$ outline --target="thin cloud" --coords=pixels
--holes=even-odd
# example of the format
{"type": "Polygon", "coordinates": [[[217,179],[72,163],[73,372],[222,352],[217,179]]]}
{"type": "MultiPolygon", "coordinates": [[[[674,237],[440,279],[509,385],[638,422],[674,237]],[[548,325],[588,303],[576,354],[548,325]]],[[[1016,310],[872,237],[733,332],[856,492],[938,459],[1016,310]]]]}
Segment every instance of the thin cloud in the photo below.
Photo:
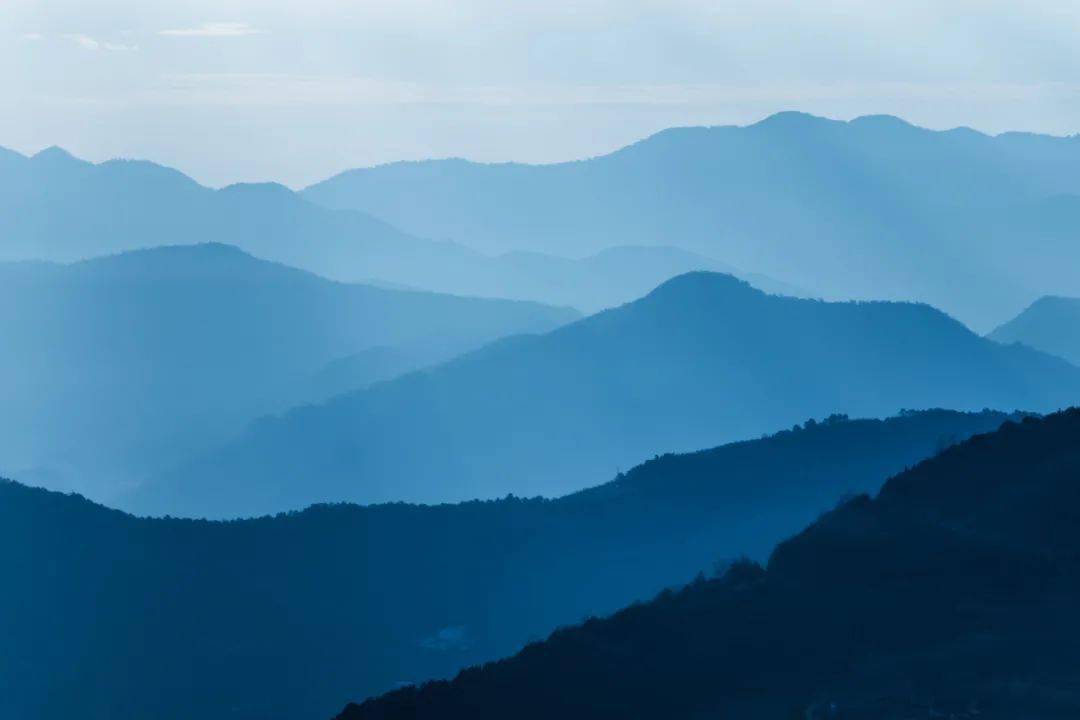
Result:
{"type": "Polygon", "coordinates": [[[159,30],[158,34],[165,36],[188,37],[237,37],[263,34],[265,31],[252,27],[249,23],[239,22],[208,22],[195,27],[159,30]]]}
{"type": "Polygon", "coordinates": [[[66,34],[63,37],[73,42],[81,48],[90,51],[101,51],[124,52],[134,51],[138,49],[137,46],[120,44],[107,41],[102,41],[84,34],[66,34]]]}
{"type": "Polygon", "coordinates": [[[29,41],[38,41],[43,39],[43,34],[36,32],[29,32],[22,35],[23,39],[29,41]]]}
{"type": "Polygon", "coordinates": [[[89,36],[81,34],[67,34],[63,37],[75,43],[80,47],[87,50],[97,50],[101,49],[101,43],[95,39],[89,36]]]}

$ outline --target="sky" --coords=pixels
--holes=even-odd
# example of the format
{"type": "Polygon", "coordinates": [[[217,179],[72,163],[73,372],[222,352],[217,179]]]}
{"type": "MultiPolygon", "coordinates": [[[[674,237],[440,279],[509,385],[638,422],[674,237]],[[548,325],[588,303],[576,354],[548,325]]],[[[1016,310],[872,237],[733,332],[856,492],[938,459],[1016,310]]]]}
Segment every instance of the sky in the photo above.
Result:
{"type": "Polygon", "coordinates": [[[890,2],[746,0],[213,0],[0,0],[0,145],[27,153],[57,144],[90,161],[132,156],[171,165],[210,185],[271,179],[298,188],[347,168],[433,157],[463,157],[484,161],[554,162],[602,154],[670,126],[747,124],[780,110],[799,110],[841,119],[886,112],[934,129],[965,125],[988,132],[1023,130],[1068,135],[1080,132],[1080,2],[968,0],[890,2]]]}

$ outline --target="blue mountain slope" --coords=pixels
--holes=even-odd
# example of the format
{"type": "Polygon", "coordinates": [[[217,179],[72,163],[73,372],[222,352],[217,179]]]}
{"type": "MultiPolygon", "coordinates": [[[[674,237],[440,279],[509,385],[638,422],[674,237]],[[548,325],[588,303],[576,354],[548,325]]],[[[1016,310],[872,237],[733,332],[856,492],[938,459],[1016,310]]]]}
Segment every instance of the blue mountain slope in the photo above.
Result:
{"type": "Polygon", "coordinates": [[[562,494],[663,451],[681,451],[774,431],[808,417],[840,412],[863,416],[888,415],[902,408],[1007,409],[1049,410],[1080,399],[1080,368],[1023,347],[1005,347],[975,335],[958,322],[928,306],[890,303],[834,303],[769,296],[725,274],[691,273],[671,280],[640,300],[541,335],[508,338],[440,367],[260,422],[234,444],[148,484],[136,507],[146,511],[231,516],[296,508],[322,499],[439,501],[518,494],[562,494]]]}
{"type": "Polygon", "coordinates": [[[323,505],[292,514],[224,523],[136,518],[78,499],[0,481],[0,634],[8,643],[0,654],[0,677],[8,683],[0,699],[0,717],[63,720],[71,717],[227,720],[326,720],[347,701],[391,689],[402,681],[450,676],[465,665],[501,657],[560,625],[648,598],[663,587],[684,582],[743,551],[762,558],[774,543],[834,505],[841,493],[877,489],[883,478],[973,433],[994,430],[1005,418],[992,412],[966,415],[938,411],[878,421],[833,419],[769,437],[684,455],[665,455],[587,492],[549,501],[516,499],[426,507],[397,503],[381,506],[323,505]]]}
{"type": "Polygon", "coordinates": [[[426,293],[393,291],[332,282],[308,273],[256,259],[230,246],[207,244],[138,251],[70,264],[0,263],[0,453],[4,471],[18,478],[62,488],[69,481],[97,497],[111,497],[122,485],[227,439],[253,418],[310,397],[312,377],[328,363],[375,346],[393,346],[422,364],[440,361],[507,334],[547,330],[578,317],[573,311],[526,303],[470,299],[426,293]]]}
{"type": "Polygon", "coordinates": [[[844,503],[777,548],[765,567],[748,562],[733,565],[723,577],[700,581],[602,619],[592,618],[530,645],[511,658],[466,669],[451,680],[408,687],[344,710],[337,720],[545,719],[563,716],[601,719],[730,717],[751,720],[844,718],[850,720],[1070,718],[1080,714],[1073,661],[1080,641],[1075,605],[1080,601],[1078,487],[1080,468],[1080,412],[1074,410],[1043,419],[1007,424],[995,433],[977,436],[891,478],[876,497],[863,495],[844,503]]]}
{"type": "Polygon", "coordinates": [[[416,234],[449,239],[487,250],[507,248],[584,255],[617,244],[672,244],[789,281],[823,296],[923,300],[983,330],[1043,294],[1077,294],[1080,281],[1071,269],[1080,263],[1074,230],[1080,223],[1080,208],[1070,206],[1057,215],[1045,213],[1041,202],[1054,195],[1080,195],[1075,168],[1080,161],[1080,139],[1011,134],[993,137],[964,129],[936,133],[879,115],[841,123],[797,113],[781,113],[749,127],[673,128],[606,156],[559,165],[485,165],[456,160],[396,164],[350,171],[306,189],[305,197],[330,207],[361,209],[416,234]],[[1040,233],[1030,233],[1032,222],[1042,223],[1040,233]]]}
{"type": "MultiPolygon", "coordinates": [[[[287,264],[344,282],[375,282],[453,294],[526,300],[571,306],[590,312],[634,299],[665,279],[690,270],[739,271],[708,257],[669,247],[623,248],[578,261],[545,255],[485,255],[453,242],[427,240],[403,232],[363,212],[328,210],[275,183],[232,185],[215,191],[201,186],[177,171],[146,162],[121,160],[95,164],[79,160],[57,147],[28,158],[6,150],[0,163],[0,260],[49,260],[65,262],[146,247],[213,242],[228,243],[260,258],[287,264]]],[[[789,288],[768,278],[745,274],[766,289],[789,288]]]]}
{"type": "Polygon", "coordinates": [[[1044,297],[1037,301],[1019,315],[995,330],[988,336],[992,339],[1004,343],[1020,343],[1047,353],[1065,358],[1075,365],[1080,366],[1080,298],[1044,297]]]}

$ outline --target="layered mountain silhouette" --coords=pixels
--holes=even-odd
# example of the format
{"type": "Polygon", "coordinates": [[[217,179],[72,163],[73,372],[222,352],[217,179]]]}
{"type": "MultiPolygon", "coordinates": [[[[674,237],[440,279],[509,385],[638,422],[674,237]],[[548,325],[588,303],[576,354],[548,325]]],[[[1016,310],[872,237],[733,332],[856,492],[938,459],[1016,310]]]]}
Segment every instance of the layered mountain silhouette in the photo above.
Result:
{"type": "Polygon", "coordinates": [[[448,501],[516,494],[553,496],[575,490],[663,451],[685,451],[775,431],[809,417],[841,412],[856,416],[885,416],[906,408],[1053,410],[1080,399],[1080,368],[1025,347],[1006,347],[975,335],[958,322],[926,305],[886,303],[830,303],[766,295],[729,276],[695,272],[672,280],[640,300],[541,335],[509,338],[446,364],[260,422],[234,443],[147,484],[132,506],[140,512],[232,517],[297,508],[319,501],[448,501]]]}
{"type": "Polygon", "coordinates": [[[686,455],[664,455],[596,488],[556,500],[514,499],[429,507],[399,504],[371,507],[328,505],[277,517],[228,522],[137,519],[76,497],[0,483],[0,637],[5,638],[0,658],[0,717],[51,720],[70,717],[235,720],[330,718],[346,701],[393,689],[400,682],[450,676],[465,665],[505,656],[562,625],[648,598],[747,551],[762,560],[778,540],[805,526],[844,494],[877,490],[883,479],[970,435],[995,429],[1007,418],[991,412],[969,415],[938,411],[911,413],[884,421],[832,418],[764,438],[686,455]]]}
{"type": "MultiPolygon", "coordinates": [[[[757,273],[745,272],[701,254],[670,246],[615,246],[582,258],[568,258],[525,251],[508,252],[489,259],[483,279],[474,271],[473,294],[490,297],[523,298],[571,306],[590,313],[639,298],[664,281],[689,271],[711,271],[734,275],[767,293],[809,298],[813,294],[806,289],[757,273]]],[[[439,283],[434,281],[424,285],[439,288],[439,283]]],[[[453,292],[453,286],[441,288],[453,292]]]]}
{"type": "Polygon", "coordinates": [[[993,331],[988,337],[1003,343],[1020,343],[1047,353],[1062,357],[1080,367],[1080,298],[1044,297],[1037,301],[1015,318],[993,331]]]}
{"type": "Polygon", "coordinates": [[[50,260],[64,262],[151,246],[188,244],[211,241],[228,243],[260,257],[311,270],[336,279],[360,279],[336,276],[366,259],[373,265],[384,257],[404,261],[413,255],[434,255],[442,246],[452,256],[455,248],[418,240],[361,213],[328,213],[310,205],[283,186],[272,184],[234,185],[216,191],[200,185],[179,172],[149,162],[119,160],[96,164],[79,160],[56,147],[7,165],[0,176],[0,222],[6,238],[2,258],[12,260],[50,260]]]}
{"type": "Polygon", "coordinates": [[[765,568],[740,562],[719,579],[699,582],[607,618],[560,631],[507,660],[463,671],[454,680],[405,689],[345,710],[339,720],[423,720],[427,718],[700,718],[704,717],[887,720],[928,717],[1003,720],[1015,718],[1068,718],[1080,713],[1075,667],[1080,634],[1075,608],[1080,599],[1080,411],[1073,410],[1041,420],[1030,419],[972,439],[890,480],[875,499],[863,496],[846,503],[776,549],[765,568]]]}
{"type": "Polygon", "coordinates": [[[375,346],[331,361],[312,375],[305,395],[308,402],[324,402],[336,396],[368,387],[374,384],[395,378],[432,363],[433,358],[428,354],[414,349],[391,346],[375,346]]]}
{"type": "MultiPolygon", "coordinates": [[[[171,466],[193,452],[203,452],[225,441],[254,418],[326,393],[318,378],[328,363],[384,345],[425,363],[440,361],[504,335],[548,330],[577,317],[574,311],[527,303],[471,299],[426,293],[393,291],[339,283],[253,258],[230,246],[209,244],[136,251],[68,265],[41,263],[0,263],[0,461],[5,472],[38,485],[79,488],[97,497],[111,498],[118,485],[171,466]]],[[[349,377],[337,377],[337,389],[354,389],[386,377],[386,371],[365,376],[355,368],[349,377]]]]}
{"type": "Polygon", "coordinates": [[[92,165],[55,147],[29,157],[8,151],[0,165],[0,260],[45,260],[67,262],[134,249],[212,241],[230,244],[260,258],[286,264],[343,282],[369,282],[456,294],[530,300],[570,306],[589,312],[632,300],[668,278],[692,270],[715,270],[736,273],[768,290],[805,295],[803,291],[760,275],[744,274],[707,256],[670,247],[616,247],[580,260],[534,253],[482,254],[457,243],[431,241],[407,234],[362,212],[326,210],[279,184],[237,184],[216,191],[202,186],[177,171],[144,161],[114,161],[92,165]]]}
{"type": "Polygon", "coordinates": [[[875,116],[840,122],[797,113],[781,113],[749,127],[707,127],[670,129],[607,156],[553,165],[480,164],[457,160],[399,163],[347,172],[306,189],[304,196],[329,207],[363,210],[417,235],[448,239],[484,250],[513,248],[548,253],[582,255],[616,244],[672,244],[787,280],[824,297],[922,299],[984,331],[1045,293],[1080,295],[1080,280],[1072,269],[1080,263],[1074,232],[1080,221],[1080,182],[1074,170],[1080,160],[1080,139],[1009,133],[992,137],[965,128],[935,133],[891,117],[875,116]]]}

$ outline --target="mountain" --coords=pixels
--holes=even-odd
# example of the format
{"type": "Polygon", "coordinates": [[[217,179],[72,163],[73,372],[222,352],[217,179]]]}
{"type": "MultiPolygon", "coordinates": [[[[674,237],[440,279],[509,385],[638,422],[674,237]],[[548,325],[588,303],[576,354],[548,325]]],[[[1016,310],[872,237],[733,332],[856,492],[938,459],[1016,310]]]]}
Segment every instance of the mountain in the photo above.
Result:
{"type": "Polygon", "coordinates": [[[516,494],[553,496],[570,492],[663,451],[686,451],[787,428],[804,418],[840,412],[855,416],[886,416],[905,408],[1052,410],[1080,399],[1080,369],[1027,348],[999,346],[928,306],[890,303],[830,303],[767,295],[725,274],[691,273],[669,281],[644,298],[541,335],[510,338],[436,368],[259,422],[234,443],[146,484],[131,506],[139,512],[231,517],[284,510],[328,500],[438,502],[516,494]]]}
{"type": "Polygon", "coordinates": [[[57,147],[28,158],[9,151],[0,168],[0,260],[45,260],[66,262],[153,246],[179,245],[211,241],[234,245],[257,257],[304,269],[334,280],[409,287],[453,294],[526,300],[571,306],[590,312],[632,300],[666,279],[691,270],[719,270],[736,273],[766,289],[801,294],[805,292],[763,276],[743,273],[708,257],[669,247],[614,248],[579,261],[534,253],[488,256],[452,242],[437,242],[414,237],[361,212],[329,210],[309,202],[284,186],[272,183],[232,185],[216,191],[202,186],[179,172],[147,162],[119,160],[96,164],[79,160],[57,147]]]}
{"type": "Polygon", "coordinates": [[[862,496],[847,502],[775,550],[765,569],[744,561],[716,580],[704,580],[605,618],[560,631],[507,660],[465,670],[453,680],[404,689],[343,711],[338,720],[382,720],[466,717],[477,719],[577,717],[604,718],[844,718],[849,720],[1067,718],[1080,713],[1074,658],[1080,645],[1080,628],[1075,611],[1080,593],[1080,411],[1074,410],[1042,420],[1030,419],[972,439],[889,480],[876,498],[862,496]]]}
{"type": "MultiPolygon", "coordinates": [[[[768,293],[808,298],[812,294],[803,288],[757,273],[746,272],[700,254],[669,246],[615,246],[582,258],[569,258],[524,251],[509,252],[488,259],[484,273],[474,272],[469,284],[472,294],[487,297],[538,299],[555,304],[571,306],[587,312],[594,312],[637,299],[670,278],[693,271],[711,271],[733,275],[768,293]]],[[[452,293],[454,286],[445,287],[435,280],[424,285],[452,293]]]]}
{"type": "Polygon", "coordinates": [[[573,311],[531,304],[385,290],[333,282],[302,271],[258,260],[230,246],[206,244],[135,251],[67,265],[43,263],[0,263],[0,389],[0,451],[5,473],[51,487],[74,487],[104,499],[145,474],[159,472],[194,452],[203,452],[241,431],[250,420],[308,398],[313,376],[332,361],[385,345],[429,362],[440,361],[504,335],[547,330],[578,317],[573,311]]]}
{"type": "Polygon", "coordinates": [[[1080,366],[1080,298],[1044,297],[1037,301],[1015,318],[996,329],[988,337],[1002,343],[1020,343],[1047,353],[1064,358],[1074,364],[1080,366]]]}
{"type": "Polygon", "coordinates": [[[982,330],[1043,294],[1079,294],[1080,280],[1071,269],[1080,263],[1074,230],[1080,220],[1080,181],[1073,169],[1080,163],[1080,136],[1061,138],[1018,133],[988,136],[965,128],[941,132],[916,127],[893,117],[875,116],[840,122],[798,113],[780,113],[748,127],[694,127],[669,129],[609,155],[555,165],[481,164],[458,160],[400,163],[349,171],[305,189],[304,197],[329,207],[362,210],[415,234],[458,242],[486,251],[512,249],[578,256],[619,244],[677,246],[789,281],[822,297],[917,299],[937,306],[982,330]]]}
{"type": "Polygon", "coordinates": [[[392,346],[374,346],[352,354],[332,360],[310,377],[304,399],[308,403],[325,402],[335,396],[365,388],[376,383],[392,379],[423,367],[432,360],[423,353],[392,346]]]}
{"type": "Polygon", "coordinates": [[[334,275],[358,270],[359,263],[406,262],[412,255],[456,255],[452,245],[426,242],[406,235],[371,217],[355,212],[328,212],[311,205],[286,188],[275,184],[234,185],[216,191],[202,186],[177,171],[148,162],[119,160],[96,164],[77,159],[56,147],[15,164],[0,175],[0,226],[6,239],[1,257],[6,260],[48,260],[65,262],[152,246],[180,245],[211,241],[235,245],[256,256],[316,272],[335,279],[360,279],[334,275]]]}
{"type": "Polygon", "coordinates": [[[991,412],[970,415],[938,411],[911,413],[885,421],[830,419],[764,438],[686,455],[664,455],[596,488],[556,500],[515,499],[427,507],[398,504],[368,507],[329,504],[275,517],[227,522],[140,519],[70,496],[0,483],[0,637],[4,637],[0,659],[0,717],[21,719],[118,718],[269,720],[328,718],[346,701],[393,689],[399,682],[449,676],[464,666],[509,654],[558,626],[652,596],[665,586],[681,584],[746,550],[763,559],[776,541],[811,521],[843,494],[876,490],[884,478],[967,436],[997,428],[1006,418],[991,412]]]}

